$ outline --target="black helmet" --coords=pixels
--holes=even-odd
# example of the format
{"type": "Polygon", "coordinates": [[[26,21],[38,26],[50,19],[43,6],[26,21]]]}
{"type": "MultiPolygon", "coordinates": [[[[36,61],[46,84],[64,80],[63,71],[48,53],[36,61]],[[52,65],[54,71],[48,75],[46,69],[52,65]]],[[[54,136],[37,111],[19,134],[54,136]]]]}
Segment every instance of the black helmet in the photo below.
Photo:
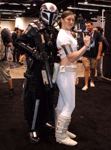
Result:
{"type": "Polygon", "coordinates": [[[49,25],[49,26],[54,24],[57,19],[58,14],[58,10],[56,6],[57,5],[55,5],[52,3],[47,2],[47,3],[42,4],[41,8],[40,9],[40,20],[42,20],[43,21],[45,25],[49,25]]]}

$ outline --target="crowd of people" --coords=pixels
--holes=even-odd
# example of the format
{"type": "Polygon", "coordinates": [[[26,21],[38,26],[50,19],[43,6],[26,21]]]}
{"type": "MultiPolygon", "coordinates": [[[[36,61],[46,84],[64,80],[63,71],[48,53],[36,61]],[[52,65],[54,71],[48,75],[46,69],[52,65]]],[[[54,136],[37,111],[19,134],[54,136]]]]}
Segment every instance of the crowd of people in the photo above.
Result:
{"type": "MultiPolygon", "coordinates": [[[[35,143],[39,143],[45,131],[46,123],[50,121],[54,121],[53,107],[53,92],[54,88],[51,79],[53,75],[53,68],[55,64],[57,56],[59,59],[59,67],[56,78],[55,80],[59,90],[59,93],[57,105],[55,109],[55,137],[57,142],[60,143],[71,146],[77,145],[77,142],[72,139],[76,137],[76,135],[68,131],[68,127],[71,121],[71,115],[75,108],[75,85],[79,84],[79,79],[77,76],[77,62],[80,57],[82,57],[82,61],[85,69],[84,78],[85,76],[85,86],[81,89],[85,92],[88,88],[88,83],[90,75],[90,86],[95,88],[94,80],[96,68],[97,68],[97,75],[99,79],[102,79],[102,69],[100,69],[101,59],[108,47],[107,40],[101,36],[103,31],[101,27],[97,27],[94,29],[93,23],[89,21],[86,22],[86,26],[87,32],[82,31],[81,42],[81,47],[78,51],[77,46],[79,43],[76,37],[76,33],[72,33],[72,29],[74,25],[75,21],[75,17],[73,11],[64,11],[61,16],[60,22],[61,26],[58,31],[54,28],[54,24],[57,20],[58,10],[54,4],[50,3],[43,3],[40,9],[40,16],[38,21],[34,21],[30,24],[28,26],[25,32],[19,29],[20,28],[15,28],[14,33],[10,34],[9,30],[4,29],[1,33],[2,39],[5,47],[13,47],[13,62],[19,65],[23,65],[22,61],[27,53],[27,70],[25,74],[26,79],[24,85],[23,97],[25,117],[27,121],[28,129],[28,136],[31,142],[35,143]],[[48,20],[44,16],[50,16],[48,20]],[[36,49],[39,52],[35,52],[35,47],[36,49]],[[45,73],[47,77],[44,78],[45,73]]],[[[9,83],[10,92],[10,96],[14,96],[14,90],[11,77],[9,71],[9,64],[7,60],[7,54],[0,62],[0,81],[4,83],[7,82],[9,83]],[[4,70],[6,70],[4,74],[4,70]]]]}

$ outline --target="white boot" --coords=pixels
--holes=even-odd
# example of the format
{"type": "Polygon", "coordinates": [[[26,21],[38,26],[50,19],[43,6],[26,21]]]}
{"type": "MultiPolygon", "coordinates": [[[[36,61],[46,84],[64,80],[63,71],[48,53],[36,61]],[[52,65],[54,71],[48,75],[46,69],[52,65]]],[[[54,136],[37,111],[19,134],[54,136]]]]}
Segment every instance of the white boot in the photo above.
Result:
{"type": "Polygon", "coordinates": [[[73,146],[77,145],[77,142],[69,138],[69,137],[66,133],[68,129],[69,123],[70,123],[71,117],[64,117],[66,116],[59,115],[58,118],[56,130],[55,134],[56,138],[56,142],[71,146],[73,146]]]}
{"type": "MultiPolygon", "coordinates": [[[[58,116],[61,112],[61,110],[55,109],[55,128],[56,128],[58,116]]],[[[76,138],[76,135],[68,131],[66,132],[69,137],[72,138],[76,138]]]]}

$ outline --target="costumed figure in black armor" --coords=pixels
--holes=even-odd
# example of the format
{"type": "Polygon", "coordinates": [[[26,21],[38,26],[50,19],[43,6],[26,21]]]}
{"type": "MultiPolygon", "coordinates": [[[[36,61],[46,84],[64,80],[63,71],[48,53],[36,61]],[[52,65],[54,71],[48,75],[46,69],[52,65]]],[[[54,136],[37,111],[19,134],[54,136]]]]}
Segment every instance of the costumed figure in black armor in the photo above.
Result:
{"type": "Polygon", "coordinates": [[[56,39],[58,31],[55,29],[54,24],[56,22],[58,14],[58,10],[56,6],[54,4],[50,3],[43,3],[40,9],[40,15],[39,20],[34,21],[28,25],[28,26],[24,34],[21,35],[16,41],[14,45],[17,46],[26,53],[27,63],[27,70],[25,74],[24,72],[25,80],[22,98],[24,102],[25,118],[27,122],[28,126],[28,134],[31,141],[31,142],[35,143],[39,143],[41,141],[42,137],[45,133],[46,129],[46,123],[50,121],[54,121],[54,117],[53,96],[53,82],[52,84],[53,68],[56,55],[57,57],[56,39]]]}

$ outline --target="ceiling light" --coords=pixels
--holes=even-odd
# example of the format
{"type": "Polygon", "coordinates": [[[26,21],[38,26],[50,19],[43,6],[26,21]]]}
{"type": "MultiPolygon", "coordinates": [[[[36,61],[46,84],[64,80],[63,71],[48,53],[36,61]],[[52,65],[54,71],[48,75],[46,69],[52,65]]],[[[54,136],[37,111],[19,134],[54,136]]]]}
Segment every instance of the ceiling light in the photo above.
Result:
{"type": "MultiPolygon", "coordinates": [[[[10,3],[4,2],[0,2],[0,5],[8,4],[9,5],[21,5],[18,3],[10,3]]],[[[32,4],[26,4],[22,3],[24,4],[20,3],[25,6],[30,6],[32,4]]]]}
{"type": "Polygon", "coordinates": [[[27,7],[27,9],[30,9],[30,7],[27,7]]]}
{"type": "MultiPolygon", "coordinates": [[[[106,0],[102,0],[100,1],[107,2],[111,2],[111,1],[106,0]]],[[[95,1],[99,1],[101,0],[97,0],[95,1]]]]}
{"type": "Polygon", "coordinates": [[[70,9],[73,7],[70,5],[69,8],[70,9]]]}
{"type": "Polygon", "coordinates": [[[0,2],[0,5],[6,4],[4,2],[0,2]]]}
{"type": "MultiPolygon", "coordinates": [[[[31,4],[29,3],[21,3],[22,5],[27,6],[31,6],[31,4]]],[[[7,3],[7,4],[11,5],[21,5],[18,3],[7,3]]],[[[6,4],[6,3],[6,2],[0,2],[0,5],[6,4]]]]}
{"type": "Polygon", "coordinates": [[[63,12],[63,9],[61,8],[60,12],[63,12]]]}
{"type": "Polygon", "coordinates": [[[36,5],[36,3],[33,3],[34,8],[36,5]]]}
{"type": "Polygon", "coordinates": [[[22,3],[22,5],[27,6],[31,6],[31,4],[28,4],[22,3]]]}
{"type": "Polygon", "coordinates": [[[99,11],[96,9],[92,9],[82,8],[73,7],[69,6],[71,7],[67,7],[67,9],[72,9],[77,10],[90,11],[97,11],[95,12],[99,11]]]}
{"type": "Polygon", "coordinates": [[[83,3],[88,4],[87,0],[85,0],[85,2],[83,3]]]}
{"type": "Polygon", "coordinates": [[[7,12],[2,12],[2,14],[6,14],[11,15],[13,13],[7,12]]]}
{"type": "Polygon", "coordinates": [[[106,5],[94,4],[88,3],[78,2],[79,5],[85,5],[90,6],[103,7],[111,7],[111,5],[106,5]]]}
{"type": "Polygon", "coordinates": [[[10,5],[19,5],[21,4],[15,3],[7,3],[10,5]]]}

